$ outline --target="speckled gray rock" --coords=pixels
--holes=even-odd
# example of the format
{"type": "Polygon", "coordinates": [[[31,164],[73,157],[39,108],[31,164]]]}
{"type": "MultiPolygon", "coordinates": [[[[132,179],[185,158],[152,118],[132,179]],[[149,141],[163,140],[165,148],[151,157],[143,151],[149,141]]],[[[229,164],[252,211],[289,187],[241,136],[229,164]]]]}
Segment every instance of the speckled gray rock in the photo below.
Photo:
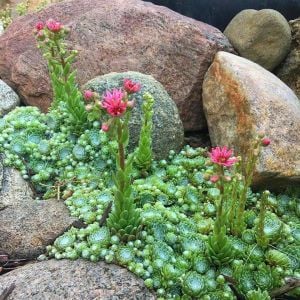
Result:
{"type": "Polygon", "coordinates": [[[112,264],[108,265],[103,262],[94,263],[87,261],[79,260],[73,261],[63,260],[59,261],[53,260],[48,261],[27,265],[6,274],[0,277],[0,294],[7,287],[9,287],[13,282],[16,286],[10,295],[6,300],[22,300],[26,299],[35,300],[101,300],[153,300],[157,298],[144,286],[143,280],[137,278],[136,276],[125,269],[112,264]]]}
{"type": "Polygon", "coordinates": [[[275,74],[283,81],[295,92],[300,100],[300,18],[298,18],[289,22],[292,32],[292,43],[291,50],[288,56],[276,70],[275,74]]]}
{"type": "Polygon", "coordinates": [[[75,219],[70,217],[67,209],[62,201],[51,200],[41,201],[37,201],[33,199],[33,193],[29,185],[22,177],[18,171],[10,168],[3,168],[1,163],[0,173],[1,182],[0,201],[0,228],[0,248],[12,258],[34,258],[44,252],[46,246],[53,242],[54,240],[72,225],[75,224],[75,219]]]}
{"type": "Polygon", "coordinates": [[[242,11],[236,15],[225,29],[224,33],[231,43],[241,56],[259,64],[268,70],[272,70],[281,63],[290,51],[291,39],[291,31],[288,22],[280,13],[275,10],[269,9],[258,10],[250,9],[242,11]]]}
{"type": "Polygon", "coordinates": [[[170,97],[162,85],[151,76],[136,72],[125,72],[123,73],[112,73],[97,77],[89,81],[84,87],[84,89],[91,89],[102,95],[105,90],[109,89],[122,87],[124,78],[129,78],[139,82],[142,84],[142,88],[140,92],[135,94],[136,104],[133,110],[130,122],[130,142],[129,147],[132,149],[138,142],[141,124],[141,112],[142,96],[146,91],[153,95],[155,101],[154,106],[153,127],[152,140],[154,157],[157,159],[167,158],[170,150],[180,151],[184,141],[184,135],[183,126],[176,105],[170,97]]]}
{"type": "MultiPolygon", "coordinates": [[[[12,90],[12,88],[7,85],[4,81],[0,80],[0,116],[2,116],[14,109],[14,108],[20,104],[20,100],[18,95],[12,90]]],[[[1,34],[1,27],[0,29],[0,36],[1,34]]]]}

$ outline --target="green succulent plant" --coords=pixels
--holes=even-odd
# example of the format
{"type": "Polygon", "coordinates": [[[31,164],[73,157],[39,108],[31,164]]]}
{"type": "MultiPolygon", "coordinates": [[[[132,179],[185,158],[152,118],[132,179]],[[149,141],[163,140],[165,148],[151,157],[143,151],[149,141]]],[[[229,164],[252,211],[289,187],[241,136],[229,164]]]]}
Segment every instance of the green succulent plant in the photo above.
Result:
{"type": "Polygon", "coordinates": [[[220,233],[215,230],[214,234],[209,237],[207,246],[209,258],[212,262],[214,264],[218,266],[219,266],[230,263],[233,259],[235,254],[235,251],[229,238],[226,236],[225,231],[226,231],[225,227],[222,227],[220,233]]]}
{"type": "Polygon", "coordinates": [[[201,275],[196,272],[192,271],[187,274],[186,275],[183,280],[183,290],[186,294],[191,296],[194,297],[199,297],[205,295],[206,291],[206,284],[205,279],[201,275]]]}
{"type": "Polygon", "coordinates": [[[142,107],[143,113],[142,126],[140,134],[139,144],[136,152],[135,159],[135,163],[138,168],[145,172],[150,168],[152,160],[152,140],[151,136],[152,132],[152,124],[153,110],[154,98],[148,93],[143,94],[143,103],[142,107]]]}
{"type": "Polygon", "coordinates": [[[144,280],[147,287],[156,289],[158,297],[172,299],[236,299],[228,284],[219,279],[219,275],[232,277],[237,283],[236,288],[246,299],[267,298],[268,292],[281,286],[286,274],[297,277],[300,267],[297,234],[299,219],[296,214],[297,198],[270,195],[273,204],[268,203],[265,216],[263,229],[270,243],[264,248],[259,246],[256,241],[259,212],[260,195],[248,192],[244,221],[247,227],[240,237],[230,235],[228,231],[219,236],[212,234],[216,215],[216,207],[212,200],[212,196],[215,192],[213,184],[203,178],[210,166],[202,162],[208,161],[203,155],[203,150],[187,147],[178,154],[171,153],[168,161],[152,161],[146,178],[135,172],[131,186],[132,195],[143,227],[139,229],[139,234],[125,241],[118,237],[117,232],[99,224],[105,210],[114,199],[114,183],[110,178],[112,173],[117,171],[113,163],[114,158],[110,149],[117,146],[110,142],[105,134],[99,130],[99,123],[91,124],[82,133],[74,135],[72,122],[53,109],[46,115],[40,112],[36,108],[20,107],[0,119],[0,151],[5,157],[3,161],[5,165],[17,168],[25,179],[30,179],[37,190],[49,197],[57,197],[58,187],[71,215],[79,219],[85,224],[84,228],[73,228],[57,238],[53,245],[47,247],[48,257],[75,259],[80,257],[94,261],[104,260],[108,263],[116,263],[126,267],[144,280]],[[284,207],[284,214],[276,214],[280,207],[284,207]],[[239,265],[243,266],[243,271],[237,271],[239,265]],[[289,204],[282,204],[286,198],[289,204]]]}
{"type": "Polygon", "coordinates": [[[246,295],[246,299],[249,300],[271,300],[271,299],[267,291],[262,291],[259,289],[254,291],[249,291],[246,295]]]}

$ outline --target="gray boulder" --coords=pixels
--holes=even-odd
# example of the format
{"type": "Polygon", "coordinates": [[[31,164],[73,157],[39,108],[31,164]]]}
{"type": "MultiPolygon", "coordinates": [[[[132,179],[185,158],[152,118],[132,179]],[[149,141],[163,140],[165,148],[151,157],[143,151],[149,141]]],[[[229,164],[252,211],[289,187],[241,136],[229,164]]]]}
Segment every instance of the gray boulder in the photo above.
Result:
{"type": "MultiPolygon", "coordinates": [[[[14,108],[20,104],[20,100],[17,94],[13,91],[11,87],[8,86],[5,82],[0,79],[0,116],[2,116],[14,109],[14,108]]],[[[1,34],[1,23],[0,25],[0,36],[1,34]]]]}
{"type": "Polygon", "coordinates": [[[94,78],[84,85],[84,89],[90,89],[97,92],[101,95],[106,91],[104,90],[122,87],[124,78],[128,78],[141,83],[142,87],[141,91],[134,95],[136,102],[136,104],[132,112],[130,123],[130,141],[129,148],[133,149],[138,143],[141,125],[141,118],[142,114],[141,107],[143,101],[142,97],[145,92],[149,92],[153,96],[155,101],[154,106],[153,125],[152,140],[154,157],[157,159],[162,159],[167,158],[170,150],[179,151],[183,145],[184,139],[184,135],[183,126],[179,116],[178,110],[176,105],[170,97],[162,85],[151,76],[136,72],[125,72],[123,73],[112,73],[94,78]]]}
{"type": "Polygon", "coordinates": [[[6,300],[22,300],[26,299],[35,300],[59,300],[63,299],[68,300],[90,300],[94,299],[109,300],[117,299],[130,300],[128,299],[153,300],[157,298],[144,286],[143,280],[137,278],[136,276],[125,269],[112,264],[108,265],[103,262],[94,263],[87,261],[80,260],[72,261],[64,260],[60,261],[52,260],[30,264],[10,272],[0,277],[0,296],[4,289],[9,287],[14,283],[15,287],[6,300]]]}
{"type": "Polygon", "coordinates": [[[75,224],[75,219],[69,216],[69,212],[62,201],[51,200],[39,201],[33,199],[34,195],[28,183],[22,177],[18,171],[10,168],[3,168],[2,163],[1,164],[0,173],[1,184],[0,199],[0,224],[4,225],[0,227],[0,248],[12,258],[34,258],[43,253],[47,245],[51,244],[54,240],[71,226],[75,224]]]}
{"type": "Polygon", "coordinates": [[[234,47],[241,56],[259,64],[268,70],[272,70],[281,63],[290,51],[291,39],[291,31],[287,20],[277,11],[270,9],[265,9],[257,11],[252,9],[248,9],[242,11],[236,15],[225,29],[224,33],[234,47]]]}
{"type": "Polygon", "coordinates": [[[288,56],[276,70],[275,74],[283,81],[295,92],[300,100],[300,18],[298,18],[289,22],[292,32],[292,43],[291,50],[288,56]]]}

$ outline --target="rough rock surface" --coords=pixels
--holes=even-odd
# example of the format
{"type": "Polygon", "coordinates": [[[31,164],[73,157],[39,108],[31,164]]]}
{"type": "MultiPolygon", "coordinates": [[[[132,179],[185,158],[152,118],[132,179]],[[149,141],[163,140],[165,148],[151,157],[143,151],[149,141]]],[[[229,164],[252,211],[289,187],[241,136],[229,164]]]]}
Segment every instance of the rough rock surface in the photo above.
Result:
{"type": "Polygon", "coordinates": [[[265,9],[258,11],[252,9],[248,9],[242,11],[236,15],[225,29],[224,33],[241,56],[259,64],[268,70],[272,70],[281,63],[290,51],[291,39],[291,31],[287,20],[277,11],[270,9],[265,9]]]}
{"type": "Polygon", "coordinates": [[[0,116],[2,116],[7,113],[14,109],[14,108],[20,104],[20,100],[18,96],[4,81],[0,80],[0,116]]]}
{"type": "Polygon", "coordinates": [[[295,92],[300,100],[300,18],[298,18],[289,22],[292,32],[292,42],[291,51],[287,57],[274,73],[291,88],[295,92]]]}
{"type": "Polygon", "coordinates": [[[143,281],[125,269],[112,264],[108,265],[103,262],[94,263],[82,260],[71,261],[67,260],[58,261],[53,260],[46,261],[28,265],[10,272],[0,277],[0,293],[14,282],[16,286],[10,295],[6,300],[21,300],[25,299],[40,300],[58,300],[62,299],[71,300],[89,300],[96,299],[107,300],[118,299],[129,300],[127,299],[153,300],[157,298],[144,286],[143,281]]]}
{"type": "Polygon", "coordinates": [[[153,96],[155,101],[153,109],[154,113],[153,117],[152,144],[154,156],[157,159],[167,159],[170,150],[179,151],[183,145],[184,141],[184,133],[182,123],[180,119],[176,105],[172,100],[162,85],[151,76],[142,74],[137,72],[125,72],[123,73],[113,73],[97,77],[88,82],[84,87],[84,89],[91,89],[102,95],[105,90],[122,87],[124,79],[128,78],[141,83],[142,87],[141,91],[135,94],[134,97],[136,101],[136,104],[132,112],[130,123],[130,145],[132,150],[138,143],[141,125],[142,110],[141,108],[143,101],[142,97],[145,92],[149,92],[153,96]]]}
{"type": "Polygon", "coordinates": [[[51,92],[46,65],[39,50],[36,49],[36,43],[32,31],[37,21],[44,21],[51,17],[60,21],[70,27],[71,31],[68,37],[70,46],[75,48],[80,52],[75,66],[78,70],[78,81],[80,86],[96,76],[114,72],[136,71],[151,75],[163,85],[177,105],[186,130],[196,130],[206,127],[201,101],[201,89],[204,75],[211,63],[216,52],[220,50],[229,51],[234,51],[226,37],[217,29],[211,26],[180,15],[166,8],[138,0],[72,0],[62,2],[52,5],[39,13],[31,14],[15,20],[0,38],[0,77],[10,85],[15,88],[26,104],[40,106],[45,112],[51,101],[51,92]]]}
{"type": "Polygon", "coordinates": [[[0,174],[1,189],[0,194],[0,225],[0,246],[1,250],[7,253],[12,258],[34,258],[43,253],[45,247],[51,243],[60,235],[73,224],[75,224],[75,219],[69,216],[69,212],[62,201],[51,200],[39,201],[33,199],[33,193],[28,183],[24,181],[19,172],[10,168],[3,168],[1,163],[0,174]]]}
{"type": "Polygon", "coordinates": [[[258,65],[246,59],[224,52],[219,52],[216,56],[213,63],[206,74],[203,86],[203,102],[211,139],[213,145],[226,145],[235,148],[240,155],[245,152],[254,134],[262,132],[271,139],[271,144],[262,150],[259,163],[256,167],[256,175],[253,180],[255,185],[265,185],[269,188],[278,188],[281,184],[300,183],[300,102],[292,90],[275,76],[258,65]]]}

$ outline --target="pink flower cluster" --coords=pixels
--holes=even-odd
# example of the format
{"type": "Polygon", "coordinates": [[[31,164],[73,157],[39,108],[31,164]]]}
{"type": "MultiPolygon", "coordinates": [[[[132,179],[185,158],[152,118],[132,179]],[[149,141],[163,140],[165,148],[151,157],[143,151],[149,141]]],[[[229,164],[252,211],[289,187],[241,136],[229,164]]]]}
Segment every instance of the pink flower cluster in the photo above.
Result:
{"type": "Polygon", "coordinates": [[[134,105],[134,101],[128,101],[127,95],[126,94],[132,94],[138,92],[141,88],[141,84],[133,81],[129,79],[125,79],[123,84],[123,88],[127,92],[125,93],[122,89],[114,89],[111,91],[106,91],[103,97],[103,100],[101,104],[102,108],[104,108],[109,115],[113,117],[119,117],[123,115],[126,111],[127,108],[132,108],[134,105]]]}
{"type": "Polygon", "coordinates": [[[209,154],[212,162],[221,166],[228,167],[230,167],[235,164],[238,160],[236,157],[232,157],[233,151],[234,150],[229,149],[228,150],[226,146],[222,147],[217,147],[213,148],[209,154]]]}
{"type": "Polygon", "coordinates": [[[129,94],[132,94],[137,92],[140,91],[141,87],[141,84],[137,82],[133,82],[132,80],[128,79],[124,79],[123,86],[124,86],[124,90],[129,94]]]}
{"type": "Polygon", "coordinates": [[[120,89],[114,89],[110,92],[111,91],[106,91],[103,97],[102,106],[107,112],[107,113],[113,117],[118,117],[122,116],[125,112],[127,108],[127,103],[128,102],[124,101],[125,96],[124,92],[120,89]]]}
{"type": "Polygon", "coordinates": [[[61,23],[56,21],[52,19],[49,19],[46,23],[47,28],[52,32],[56,33],[60,31],[63,27],[61,23]]]}
{"type": "MultiPolygon", "coordinates": [[[[129,79],[124,79],[123,84],[123,89],[114,89],[110,91],[106,91],[103,96],[101,103],[97,98],[98,94],[90,90],[85,90],[83,94],[85,101],[94,101],[96,105],[100,104],[101,108],[105,110],[107,114],[114,118],[117,117],[122,117],[125,113],[128,108],[133,108],[135,103],[134,104],[134,100],[129,100],[129,95],[133,94],[141,90],[141,84],[133,81],[129,79]]],[[[102,124],[101,129],[106,132],[109,131],[111,120],[108,120],[108,122],[102,124]]],[[[85,107],[90,108],[93,106],[90,104],[85,107]]]]}
{"type": "Polygon", "coordinates": [[[46,26],[48,30],[54,33],[56,33],[60,32],[63,27],[63,25],[59,22],[56,21],[52,19],[48,19],[50,20],[46,21],[46,24],[40,21],[35,25],[35,28],[38,33],[46,27],[44,26],[46,26]]]}

